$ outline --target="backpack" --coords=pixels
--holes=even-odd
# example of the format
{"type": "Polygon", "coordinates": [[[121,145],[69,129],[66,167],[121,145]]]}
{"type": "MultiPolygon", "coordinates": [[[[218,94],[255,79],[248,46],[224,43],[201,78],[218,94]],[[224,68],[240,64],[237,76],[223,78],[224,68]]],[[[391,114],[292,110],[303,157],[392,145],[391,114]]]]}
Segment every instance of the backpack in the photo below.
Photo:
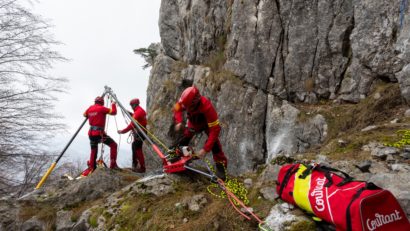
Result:
{"type": "Polygon", "coordinates": [[[279,198],[289,203],[297,206],[318,219],[314,220],[322,220],[335,225],[337,231],[345,230],[350,231],[410,231],[410,224],[405,213],[394,196],[387,190],[381,188],[370,182],[356,181],[346,173],[336,169],[321,165],[288,164],[282,167],[279,172],[277,183],[277,190],[279,198]]]}

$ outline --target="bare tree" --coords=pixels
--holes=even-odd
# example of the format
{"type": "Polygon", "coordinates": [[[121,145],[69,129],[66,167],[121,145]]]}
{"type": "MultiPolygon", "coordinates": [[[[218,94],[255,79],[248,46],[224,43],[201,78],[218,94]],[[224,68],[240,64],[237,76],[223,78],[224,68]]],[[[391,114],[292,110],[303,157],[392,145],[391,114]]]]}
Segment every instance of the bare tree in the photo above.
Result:
{"type": "Polygon", "coordinates": [[[48,139],[57,131],[61,130],[63,126],[59,121],[59,116],[54,112],[55,94],[64,91],[65,79],[49,76],[47,72],[55,62],[66,60],[55,50],[55,46],[60,44],[50,35],[51,25],[39,15],[31,13],[29,9],[23,6],[24,0],[0,0],[0,193],[2,188],[19,183],[26,184],[37,176],[17,177],[20,170],[36,172],[38,176],[40,164],[46,158],[34,157],[51,154],[47,147],[48,139]]]}

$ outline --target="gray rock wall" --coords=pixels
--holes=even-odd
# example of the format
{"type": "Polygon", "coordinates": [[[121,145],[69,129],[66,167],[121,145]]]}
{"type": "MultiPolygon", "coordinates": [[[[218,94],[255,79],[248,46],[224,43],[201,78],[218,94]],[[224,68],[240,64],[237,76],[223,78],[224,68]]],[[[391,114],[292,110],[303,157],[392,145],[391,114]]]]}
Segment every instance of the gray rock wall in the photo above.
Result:
{"type": "Polygon", "coordinates": [[[184,88],[191,83],[196,84],[204,95],[212,100],[216,107],[223,125],[221,139],[230,162],[230,170],[236,172],[252,170],[257,164],[266,162],[278,153],[291,154],[304,150],[323,141],[326,135],[327,124],[321,115],[311,115],[308,120],[299,121],[301,112],[291,104],[298,102],[315,103],[322,99],[352,102],[357,102],[367,96],[374,81],[380,79],[390,82],[400,81],[403,98],[410,101],[410,82],[407,77],[410,72],[410,54],[407,48],[410,40],[410,10],[405,8],[403,29],[399,27],[400,11],[400,1],[348,0],[256,0],[252,1],[238,0],[162,0],[159,22],[161,41],[164,52],[157,57],[151,73],[148,91],[148,110],[151,128],[168,143],[172,143],[170,136],[172,123],[172,106],[184,88]],[[290,130],[285,127],[293,123],[290,130]],[[291,113],[291,119],[285,113],[291,113]]]}

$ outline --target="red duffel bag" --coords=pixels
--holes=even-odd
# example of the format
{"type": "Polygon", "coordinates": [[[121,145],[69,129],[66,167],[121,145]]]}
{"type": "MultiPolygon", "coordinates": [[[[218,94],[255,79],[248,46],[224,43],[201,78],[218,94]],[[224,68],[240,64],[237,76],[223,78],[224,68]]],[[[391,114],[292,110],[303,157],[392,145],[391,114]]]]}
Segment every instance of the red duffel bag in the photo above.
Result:
{"type": "Polygon", "coordinates": [[[352,177],[342,171],[325,166],[317,165],[290,164],[283,166],[280,170],[278,177],[277,191],[280,198],[285,201],[295,205],[306,211],[316,217],[327,222],[335,225],[337,231],[341,230],[356,231],[410,231],[410,224],[403,210],[394,196],[388,191],[380,188],[372,183],[360,181],[353,181],[352,177]]]}

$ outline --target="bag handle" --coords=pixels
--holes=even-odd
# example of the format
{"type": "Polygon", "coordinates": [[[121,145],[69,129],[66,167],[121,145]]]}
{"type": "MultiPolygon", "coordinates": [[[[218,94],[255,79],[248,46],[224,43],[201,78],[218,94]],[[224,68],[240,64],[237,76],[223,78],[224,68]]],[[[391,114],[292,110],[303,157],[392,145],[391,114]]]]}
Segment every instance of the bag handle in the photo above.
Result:
{"type": "Polygon", "coordinates": [[[327,166],[317,165],[315,168],[316,170],[324,172],[325,176],[326,177],[328,181],[325,185],[325,187],[328,187],[332,185],[333,184],[333,180],[330,173],[332,172],[341,173],[343,176],[344,180],[338,184],[336,185],[339,187],[344,185],[352,181],[353,179],[355,179],[345,172],[338,169],[332,168],[327,166]]]}

